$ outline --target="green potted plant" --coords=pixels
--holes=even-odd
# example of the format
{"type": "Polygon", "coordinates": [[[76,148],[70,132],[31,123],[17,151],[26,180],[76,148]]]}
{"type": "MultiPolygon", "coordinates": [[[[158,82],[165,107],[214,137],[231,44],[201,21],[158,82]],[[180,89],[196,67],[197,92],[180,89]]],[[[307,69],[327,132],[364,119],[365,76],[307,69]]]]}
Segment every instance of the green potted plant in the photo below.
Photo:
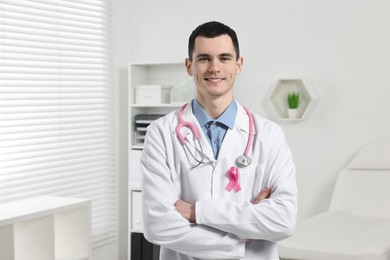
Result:
{"type": "Polygon", "coordinates": [[[288,117],[292,119],[296,119],[298,116],[298,108],[300,101],[300,96],[299,92],[289,92],[287,98],[288,107],[287,114],[288,112],[288,117]]]}

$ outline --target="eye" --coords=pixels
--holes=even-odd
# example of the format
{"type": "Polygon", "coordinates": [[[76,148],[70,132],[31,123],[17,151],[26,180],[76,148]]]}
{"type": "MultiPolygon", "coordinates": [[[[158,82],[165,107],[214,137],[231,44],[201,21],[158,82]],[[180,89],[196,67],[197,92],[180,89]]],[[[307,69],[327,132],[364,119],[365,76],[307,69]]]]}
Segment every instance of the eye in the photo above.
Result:
{"type": "Polygon", "coordinates": [[[198,61],[203,62],[207,61],[210,59],[206,57],[200,57],[199,56],[198,61]]]}
{"type": "Polygon", "coordinates": [[[233,59],[229,56],[222,56],[220,59],[221,61],[225,63],[230,61],[233,59]]]}

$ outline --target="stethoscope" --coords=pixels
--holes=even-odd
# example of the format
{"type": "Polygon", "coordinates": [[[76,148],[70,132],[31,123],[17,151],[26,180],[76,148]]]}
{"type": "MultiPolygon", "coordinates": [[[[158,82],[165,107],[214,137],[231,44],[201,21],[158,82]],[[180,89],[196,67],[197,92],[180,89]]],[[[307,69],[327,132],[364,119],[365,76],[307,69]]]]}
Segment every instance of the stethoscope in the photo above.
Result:
{"type": "MultiPolygon", "coordinates": [[[[188,103],[180,108],[177,115],[178,119],[178,123],[175,129],[175,132],[179,141],[189,152],[198,164],[192,168],[194,168],[204,163],[205,154],[204,154],[202,146],[199,140],[199,133],[195,125],[195,124],[189,122],[184,120],[182,115],[183,111],[188,104],[188,103]],[[191,151],[187,145],[187,143],[180,130],[184,127],[189,128],[193,135],[195,140],[199,144],[200,150],[196,149],[200,153],[201,157],[200,159],[195,156],[191,151]]],[[[251,164],[252,160],[248,155],[251,147],[253,143],[253,134],[255,130],[255,127],[252,113],[248,109],[243,107],[247,114],[249,119],[249,132],[247,144],[245,150],[243,154],[237,157],[236,161],[236,165],[241,168],[249,166],[251,164]]]]}

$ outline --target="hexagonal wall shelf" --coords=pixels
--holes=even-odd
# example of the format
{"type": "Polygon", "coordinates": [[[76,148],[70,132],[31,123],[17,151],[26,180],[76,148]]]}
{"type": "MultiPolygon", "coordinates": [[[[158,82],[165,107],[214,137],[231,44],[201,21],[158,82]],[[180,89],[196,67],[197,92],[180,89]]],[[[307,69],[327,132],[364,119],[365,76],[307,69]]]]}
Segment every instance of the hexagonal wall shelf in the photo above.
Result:
{"type": "Polygon", "coordinates": [[[279,79],[272,91],[270,95],[268,100],[270,104],[272,109],[275,113],[276,117],[280,120],[297,121],[301,121],[307,119],[320,99],[311,83],[308,79],[296,78],[298,79],[279,79]],[[300,102],[298,108],[297,117],[293,119],[288,117],[287,111],[288,109],[287,97],[289,92],[299,92],[300,96],[300,102]]]}

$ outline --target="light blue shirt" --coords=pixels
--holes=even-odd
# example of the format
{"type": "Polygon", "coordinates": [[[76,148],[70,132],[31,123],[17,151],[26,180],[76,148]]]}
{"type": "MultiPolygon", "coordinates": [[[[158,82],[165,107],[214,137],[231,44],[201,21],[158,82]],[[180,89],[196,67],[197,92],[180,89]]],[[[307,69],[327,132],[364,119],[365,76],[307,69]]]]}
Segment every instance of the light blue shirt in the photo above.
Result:
{"type": "Polygon", "coordinates": [[[202,107],[196,99],[193,99],[192,106],[193,112],[199,123],[212,148],[214,154],[214,158],[217,159],[221,145],[228,128],[232,129],[234,124],[237,111],[237,105],[234,99],[226,110],[220,115],[217,119],[213,120],[202,107]]]}

